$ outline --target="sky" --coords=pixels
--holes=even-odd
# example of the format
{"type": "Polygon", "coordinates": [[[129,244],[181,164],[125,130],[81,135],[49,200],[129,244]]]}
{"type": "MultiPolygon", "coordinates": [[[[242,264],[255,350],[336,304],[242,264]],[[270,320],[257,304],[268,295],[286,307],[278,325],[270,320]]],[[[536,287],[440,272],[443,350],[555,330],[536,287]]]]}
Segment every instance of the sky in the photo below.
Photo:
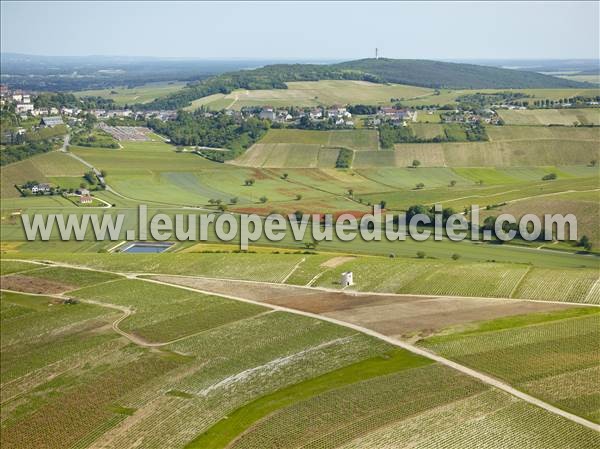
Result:
{"type": "Polygon", "coordinates": [[[600,2],[285,2],[56,2],[48,1],[34,2],[1,0],[1,51],[56,56],[109,55],[214,58],[333,60],[373,57],[375,47],[379,47],[381,56],[393,58],[442,59],[600,59],[599,38],[600,2]]]}

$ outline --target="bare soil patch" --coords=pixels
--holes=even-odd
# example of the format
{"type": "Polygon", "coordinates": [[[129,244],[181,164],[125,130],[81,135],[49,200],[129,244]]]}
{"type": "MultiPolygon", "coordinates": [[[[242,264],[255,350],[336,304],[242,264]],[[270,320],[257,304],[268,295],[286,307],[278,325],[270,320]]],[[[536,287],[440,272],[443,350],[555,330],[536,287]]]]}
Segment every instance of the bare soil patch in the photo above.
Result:
{"type": "Polygon", "coordinates": [[[356,258],[352,256],[338,256],[327,260],[327,261],[323,262],[320,266],[324,268],[335,268],[345,263],[354,259],[356,258]]]}
{"type": "Polygon", "coordinates": [[[439,333],[442,329],[452,326],[461,326],[476,322],[523,314],[559,310],[569,306],[513,300],[500,300],[490,299],[437,297],[435,298],[424,298],[420,301],[407,303],[400,300],[384,304],[366,304],[354,308],[325,313],[327,316],[367,327],[383,334],[399,338],[422,337],[439,333]]]}
{"type": "Polygon", "coordinates": [[[226,282],[212,279],[170,276],[155,276],[151,278],[165,282],[196,288],[218,294],[229,295],[280,306],[287,307],[318,314],[343,310],[351,309],[368,304],[385,304],[391,301],[417,301],[423,299],[419,297],[391,297],[376,295],[357,295],[349,293],[324,291],[316,289],[284,285],[277,285],[230,280],[226,282]]]}
{"type": "Polygon", "coordinates": [[[10,275],[2,276],[0,282],[2,289],[10,290],[27,293],[44,294],[53,294],[60,293],[77,288],[74,286],[37,277],[33,277],[16,274],[10,275]]]}
{"type": "Polygon", "coordinates": [[[229,280],[225,281],[211,279],[170,276],[154,276],[153,278],[164,282],[196,288],[214,293],[234,296],[312,313],[320,314],[365,327],[389,336],[400,338],[422,337],[434,334],[448,327],[467,325],[474,322],[523,314],[558,310],[572,306],[559,304],[512,300],[424,296],[359,294],[346,292],[327,291],[311,288],[229,280]]]}

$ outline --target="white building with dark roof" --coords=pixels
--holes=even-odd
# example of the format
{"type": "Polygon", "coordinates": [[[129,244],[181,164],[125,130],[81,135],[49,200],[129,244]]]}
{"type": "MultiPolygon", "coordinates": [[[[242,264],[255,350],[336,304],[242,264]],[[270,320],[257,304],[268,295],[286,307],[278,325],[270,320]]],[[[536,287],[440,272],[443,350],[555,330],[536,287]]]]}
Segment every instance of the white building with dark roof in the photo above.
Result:
{"type": "Polygon", "coordinates": [[[43,127],[53,127],[64,124],[61,116],[51,116],[49,117],[44,117],[41,119],[40,126],[43,127]]]}

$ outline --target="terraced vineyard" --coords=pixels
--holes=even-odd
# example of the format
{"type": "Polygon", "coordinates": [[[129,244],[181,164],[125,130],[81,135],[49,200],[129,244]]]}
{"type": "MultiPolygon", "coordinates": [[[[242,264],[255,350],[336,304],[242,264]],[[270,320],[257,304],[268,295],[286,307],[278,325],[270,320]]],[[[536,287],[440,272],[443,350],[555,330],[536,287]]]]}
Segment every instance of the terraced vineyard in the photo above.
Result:
{"type": "Polygon", "coordinates": [[[491,263],[467,264],[456,263],[452,265],[444,262],[377,258],[360,258],[343,264],[333,269],[324,269],[316,281],[315,285],[331,288],[339,288],[339,279],[343,271],[353,271],[357,290],[364,291],[433,295],[472,296],[518,298],[599,304],[598,297],[598,272],[594,269],[576,269],[564,270],[533,268],[524,265],[491,263]]]}
{"type": "Polygon", "coordinates": [[[433,351],[471,367],[485,371],[561,407],[592,420],[600,422],[600,402],[594,388],[590,388],[590,382],[600,367],[597,343],[600,336],[600,317],[596,309],[588,309],[584,315],[573,317],[556,315],[552,321],[515,327],[511,326],[510,320],[503,322],[487,331],[458,333],[424,340],[422,344],[433,351]]]}
{"type": "Polygon", "coordinates": [[[557,447],[576,449],[582,447],[593,447],[599,444],[599,436],[592,431],[586,431],[572,423],[561,419],[538,408],[520,403],[508,395],[494,391],[486,391],[428,411],[381,428],[367,435],[341,446],[345,449],[372,448],[383,448],[413,445],[425,448],[442,448],[461,449],[465,447],[475,447],[494,448],[500,445],[504,448],[517,449],[524,447],[539,448],[557,447]],[[537,428],[544,428],[544,432],[536,433],[537,428]]]}
{"type": "Polygon", "coordinates": [[[341,388],[279,411],[253,426],[231,445],[235,448],[312,447],[324,448],[331,447],[357,448],[364,447],[397,447],[401,445],[418,443],[420,447],[467,447],[475,444],[479,447],[497,447],[498,433],[506,435],[502,438],[503,447],[522,447],[544,448],[555,445],[570,447],[592,445],[600,440],[593,431],[585,430],[534,407],[525,405],[502,393],[486,390],[480,386],[437,365],[363,382],[351,388],[341,388]],[[552,429],[547,433],[537,434],[538,425],[552,429]],[[482,422],[486,424],[482,433],[482,422]]]}
{"type": "MultiPolygon", "coordinates": [[[[70,304],[59,298],[2,292],[1,307],[2,331],[2,447],[129,447],[136,444],[152,447],[220,447],[221,442],[233,440],[233,447],[256,447],[289,446],[301,442],[311,447],[334,447],[369,442],[403,441],[407,427],[426,426],[433,418],[463,411],[470,420],[490,420],[491,429],[506,427],[507,413],[515,413],[535,429],[534,418],[544,426],[554,422],[568,443],[594,441],[595,434],[498,393],[457,372],[405,352],[352,330],[312,318],[277,312],[264,307],[141,280],[123,279],[112,273],[30,264],[20,261],[2,261],[3,276],[22,276],[46,281],[53,279],[69,291],[70,304]],[[265,400],[259,408],[245,408],[261,398],[282,390],[282,403],[265,400]],[[232,412],[237,418],[234,434],[221,421],[232,412]],[[75,290],[70,287],[73,282],[85,287],[75,290]],[[260,412],[265,405],[273,413],[260,412]]],[[[467,340],[471,336],[436,337],[428,347],[510,381],[547,400],[594,420],[598,413],[594,396],[588,390],[590,378],[599,368],[593,354],[599,330],[597,316],[588,312],[552,321],[478,334],[477,345],[467,340]],[[541,350],[550,351],[542,360],[536,355],[541,350]],[[529,371],[515,370],[515,365],[529,366],[529,371]]],[[[360,258],[312,256],[264,254],[264,259],[302,261],[288,279],[302,282],[325,267],[328,274],[348,264],[358,264],[360,258]]],[[[146,256],[131,258],[113,256],[94,260],[107,267],[131,268],[146,258],[149,269],[188,272],[198,266],[168,265],[168,259],[146,256]]],[[[419,267],[397,284],[384,284],[383,289],[408,285],[431,270],[431,262],[394,261],[393,269],[407,273],[411,265],[419,267]]],[[[259,256],[254,254],[189,254],[190,259],[224,263],[229,258],[259,256]]],[[[373,273],[381,273],[388,259],[368,258],[373,273]]],[[[473,432],[452,435],[457,446],[469,442],[473,432]]],[[[527,438],[525,428],[517,428],[512,437],[515,445],[527,438]]],[[[541,430],[534,430],[539,447],[549,440],[541,430]]],[[[438,433],[418,434],[435,442],[438,433]]]]}

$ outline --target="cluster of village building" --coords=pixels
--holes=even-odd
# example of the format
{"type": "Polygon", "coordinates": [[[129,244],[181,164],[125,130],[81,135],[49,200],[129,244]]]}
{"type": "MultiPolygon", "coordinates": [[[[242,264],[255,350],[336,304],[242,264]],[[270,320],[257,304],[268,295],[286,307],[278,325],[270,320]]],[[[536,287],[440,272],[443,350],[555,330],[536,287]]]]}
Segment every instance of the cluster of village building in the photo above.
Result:
{"type": "Polygon", "coordinates": [[[23,195],[30,194],[37,196],[59,194],[65,196],[76,197],[80,204],[91,204],[93,201],[93,197],[89,189],[82,187],[75,189],[62,189],[59,187],[54,187],[47,183],[36,183],[19,186],[19,190],[23,195]]]}
{"type": "Polygon", "coordinates": [[[463,123],[467,124],[484,123],[494,125],[499,125],[503,123],[499,115],[492,109],[483,109],[475,111],[467,111],[455,109],[457,110],[445,111],[441,116],[441,121],[444,123],[463,123]]]}
{"type": "MultiPolygon", "coordinates": [[[[334,105],[330,107],[318,107],[310,109],[279,109],[267,106],[259,110],[249,108],[242,111],[246,115],[255,115],[262,119],[267,119],[274,122],[285,123],[290,123],[297,122],[305,117],[315,122],[326,121],[336,126],[345,127],[352,127],[356,124],[351,112],[346,107],[338,105],[334,105]]],[[[391,122],[395,124],[401,124],[416,118],[417,111],[395,107],[380,107],[369,123],[376,125],[384,121],[391,122]]]]}

